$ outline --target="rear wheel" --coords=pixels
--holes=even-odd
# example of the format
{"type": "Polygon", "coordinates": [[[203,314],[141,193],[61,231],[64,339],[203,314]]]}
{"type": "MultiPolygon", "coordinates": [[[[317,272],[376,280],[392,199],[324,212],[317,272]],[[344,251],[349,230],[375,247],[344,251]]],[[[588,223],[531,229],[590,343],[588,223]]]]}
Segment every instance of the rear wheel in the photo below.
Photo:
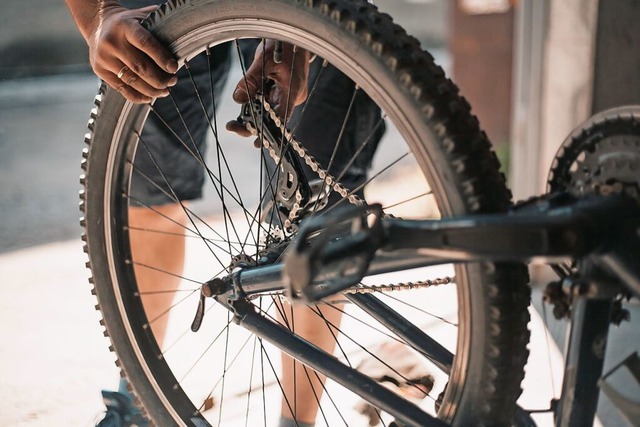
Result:
{"type": "MultiPolygon", "coordinates": [[[[304,395],[319,409],[315,418],[318,425],[363,425],[366,410],[373,421],[380,412],[359,402],[359,398],[309,369],[280,357],[273,347],[233,324],[232,313],[216,303],[208,307],[199,333],[189,331],[198,304],[200,285],[214,277],[224,276],[239,268],[252,268],[266,253],[284,249],[296,230],[273,219],[274,184],[280,182],[270,165],[269,153],[224,132],[222,124],[237,116],[237,107],[224,107],[229,95],[221,92],[213,78],[200,81],[192,75],[193,64],[206,57],[209,76],[221,71],[213,59],[221,50],[238,57],[230,80],[243,77],[242,45],[249,39],[274,39],[298,46],[317,55],[309,84],[309,100],[294,115],[299,122],[287,124],[303,146],[316,136],[309,129],[319,129],[327,143],[308,148],[320,165],[366,202],[381,202],[386,214],[409,218],[433,218],[470,213],[499,212],[508,208],[509,196],[488,141],[453,84],[414,39],[364,1],[292,1],[210,0],[189,2],[171,1],[150,17],[145,25],[174,52],[182,67],[182,83],[190,92],[189,114],[200,114],[209,142],[208,154],[196,144],[198,130],[190,129],[180,102],[174,103],[177,128],[159,113],[158,104],[138,106],[127,102],[115,91],[102,87],[90,124],[82,206],[90,264],[103,320],[123,370],[150,416],[160,425],[273,425],[280,414],[301,419],[304,395]],[[182,174],[156,160],[144,136],[152,120],[166,129],[182,154],[199,164],[206,188],[203,201],[183,203],[172,185],[182,174]],[[168,237],[178,234],[176,242],[186,242],[185,265],[173,258],[166,264],[131,245],[138,238],[168,237]],[[325,122],[329,116],[314,113],[313,105],[330,105],[338,95],[313,89],[337,87],[321,83],[337,69],[348,77],[342,119],[325,122]],[[177,210],[178,221],[165,203],[144,201],[135,195],[135,180],[152,183],[177,210]],[[358,140],[355,152],[333,148],[349,138],[358,140]],[[285,380],[312,389],[309,393],[290,392],[285,380]],[[167,309],[151,316],[150,305],[162,298],[167,309]],[[155,276],[153,290],[140,285],[152,272],[155,276]],[[137,163],[140,153],[151,153],[144,168],[137,163]],[[356,109],[374,101],[368,116],[356,109]],[[283,369],[293,374],[281,382],[283,369]],[[155,220],[171,227],[154,228],[155,220]],[[307,129],[304,119],[316,124],[307,129]],[[377,151],[371,166],[369,156],[377,151]],[[377,143],[384,127],[385,137],[377,143]]],[[[409,346],[341,297],[305,308],[309,317],[299,317],[277,291],[252,300],[258,312],[305,336],[310,333],[298,319],[315,318],[329,342],[320,345],[346,364],[390,385],[434,414],[435,401],[442,395],[437,416],[456,425],[510,423],[527,355],[529,295],[523,266],[486,263],[407,270],[364,280],[364,286],[455,354],[450,372],[418,357],[409,346]],[[403,292],[374,291],[373,285],[392,284],[403,292]],[[430,374],[436,382],[432,389],[427,383],[430,374]]],[[[307,216],[321,209],[309,205],[307,216]]],[[[168,102],[174,102],[178,95],[175,88],[168,102]]],[[[388,425],[388,417],[382,413],[382,423],[388,425]]],[[[340,203],[335,194],[329,204],[340,203]]]]}

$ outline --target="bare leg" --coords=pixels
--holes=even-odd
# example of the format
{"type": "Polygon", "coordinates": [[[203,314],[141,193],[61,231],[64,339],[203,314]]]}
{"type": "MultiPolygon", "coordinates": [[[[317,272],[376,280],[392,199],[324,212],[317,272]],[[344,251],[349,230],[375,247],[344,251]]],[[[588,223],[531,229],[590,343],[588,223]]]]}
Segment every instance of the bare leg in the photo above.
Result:
{"type": "MultiPolygon", "coordinates": [[[[282,400],[281,413],[282,417],[290,419],[294,418],[298,421],[311,424],[315,422],[323,389],[326,378],[296,361],[282,352],[282,385],[285,391],[286,398],[282,400]]],[[[332,354],[336,346],[336,339],[338,332],[334,329],[340,326],[342,304],[332,303],[336,309],[321,305],[309,307],[302,305],[291,305],[283,302],[281,309],[286,319],[285,323],[298,335],[331,354],[332,354]],[[323,319],[318,313],[322,313],[323,319]]]]}
{"type": "Polygon", "coordinates": [[[135,274],[147,318],[151,324],[152,330],[158,343],[161,348],[165,336],[169,315],[168,311],[175,295],[174,291],[178,288],[184,264],[185,239],[184,234],[184,225],[187,219],[182,207],[176,203],[154,207],[155,211],[144,207],[129,207],[130,241],[135,274]],[[147,294],[159,290],[168,292],[147,294]]]}

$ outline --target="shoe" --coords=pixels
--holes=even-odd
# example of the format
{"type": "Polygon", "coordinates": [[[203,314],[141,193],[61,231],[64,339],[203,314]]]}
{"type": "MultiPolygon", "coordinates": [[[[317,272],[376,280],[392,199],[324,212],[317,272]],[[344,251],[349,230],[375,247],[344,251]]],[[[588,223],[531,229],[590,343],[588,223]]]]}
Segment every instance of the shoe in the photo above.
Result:
{"type": "Polygon", "coordinates": [[[149,421],[141,414],[139,409],[134,406],[131,396],[126,393],[103,390],[102,393],[103,400],[107,409],[103,418],[96,425],[96,427],[149,427],[149,421]]]}

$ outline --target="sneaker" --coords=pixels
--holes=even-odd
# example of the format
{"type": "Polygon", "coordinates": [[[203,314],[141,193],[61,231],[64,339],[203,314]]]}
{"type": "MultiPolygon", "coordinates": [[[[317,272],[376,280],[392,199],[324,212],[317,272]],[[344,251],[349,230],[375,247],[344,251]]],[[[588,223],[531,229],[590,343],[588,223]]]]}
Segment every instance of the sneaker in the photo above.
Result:
{"type": "Polygon", "coordinates": [[[103,390],[102,393],[103,400],[107,409],[102,420],[97,423],[95,427],[148,427],[150,422],[141,414],[139,409],[134,406],[131,396],[125,393],[103,390]]]}

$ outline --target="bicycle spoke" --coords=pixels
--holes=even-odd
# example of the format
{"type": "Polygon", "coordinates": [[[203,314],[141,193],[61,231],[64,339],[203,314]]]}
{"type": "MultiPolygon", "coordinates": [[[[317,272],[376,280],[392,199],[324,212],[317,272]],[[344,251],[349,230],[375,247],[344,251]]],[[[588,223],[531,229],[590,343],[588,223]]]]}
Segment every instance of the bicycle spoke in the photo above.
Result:
{"type": "MultiPolygon", "coordinates": [[[[151,110],[160,121],[172,134],[192,157],[202,166],[212,183],[212,185],[219,198],[222,198],[225,193],[225,191],[239,207],[248,214],[248,213],[241,199],[232,193],[221,181],[221,177],[216,176],[207,165],[201,152],[194,140],[191,134],[174,97],[170,93],[169,98],[171,99],[175,109],[185,129],[186,130],[195,149],[195,152],[191,149],[171,126],[152,106],[151,110]]],[[[223,210],[228,209],[223,204],[223,210]]],[[[237,187],[235,192],[238,193],[237,187]]]]}
{"type": "MultiPolygon", "coordinates": [[[[252,338],[256,339],[256,337],[251,337],[251,336],[246,339],[242,345],[237,351],[229,363],[226,368],[222,376],[216,381],[207,395],[205,400],[211,398],[217,388],[223,381],[224,376],[227,371],[234,367],[236,362],[246,346],[251,339],[252,338]]],[[[227,322],[227,326],[216,336],[216,341],[219,337],[219,336],[227,330],[229,330],[228,326],[230,325],[233,320],[228,318],[227,322]]],[[[226,349],[228,346],[228,341],[225,347],[226,349]]],[[[251,389],[250,387],[248,392],[249,394],[251,389]]],[[[227,311],[226,307],[224,311],[227,311]]]]}
{"type": "MultiPolygon", "coordinates": [[[[450,325],[454,327],[458,327],[458,324],[450,321],[440,316],[436,315],[421,308],[395,297],[384,292],[376,292],[376,293],[413,309],[419,312],[436,319],[450,325]]],[[[365,284],[363,287],[367,287],[365,284]]]]}
{"type": "MultiPolygon", "coordinates": [[[[221,397],[219,407],[219,415],[220,413],[219,419],[218,426],[220,426],[222,419],[222,414],[224,401],[225,389],[225,383],[227,371],[228,367],[227,368],[227,363],[229,343],[229,329],[227,326],[225,337],[226,343],[224,352],[223,365],[223,369],[221,391],[221,397]]],[[[231,313],[227,313],[228,324],[230,324],[232,321],[231,313]]]]}
{"type": "MultiPolygon", "coordinates": [[[[196,230],[195,232],[184,225],[185,231],[190,231],[193,235],[189,236],[185,234],[185,237],[196,237],[205,241],[213,244],[216,248],[226,252],[226,250],[216,243],[230,243],[240,245],[242,244],[239,242],[234,242],[222,236],[210,225],[210,221],[203,219],[192,210],[178,200],[175,194],[170,194],[156,183],[154,181],[151,177],[134,165],[132,165],[135,172],[156,188],[166,196],[177,204],[180,204],[183,210],[187,216],[198,221],[197,222],[217,235],[219,239],[217,241],[213,239],[205,237],[195,224],[192,224],[196,230]]],[[[133,230],[143,230],[139,227],[129,227],[127,228],[133,230]]],[[[171,234],[164,231],[163,234],[169,235],[171,234]]]]}
{"type": "MultiPolygon", "coordinates": [[[[279,167],[280,163],[278,163],[275,168],[273,174],[269,178],[267,182],[268,184],[261,195],[255,215],[253,216],[253,220],[256,221],[267,194],[271,195],[273,206],[276,206],[276,192],[273,187],[274,177],[278,172],[278,176],[275,182],[279,182],[279,167]]],[[[249,94],[250,92],[246,74],[246,69],[240,47],[237,38],[234,42],[242,73],[242,81],[245,86],[246,93],[249,94]]],[[[261,174],[263,165],[262,162],[266,161],[264,150],[260,149],[261,157],[261,174]]],[[[264,41],[263,43],[263,63],[262,72],[264,72],[266,58],[266,54],[264,48],[264,41]]],[[[264,87],[265,79],[263,73],[261,85],[264,94],[264,87]]],[[[255,123],[256,120],[253,109],[249,109],[254,121],[255,123]]],[[[269,234],[272,225],[270,220],[269,222],[269,230],[265,233],[269,234]]]]}
{"type": "MultiPolygon", "coordinates": [[[[335,182],[340,183],[347,173],[349,169],[364,150],[372,140],[374,136],[384,122],[386,116],[382,116],[377,122],[355,152],[347,163],[342,170],[335,179],[335,182]]],[[[333,191],[333,188],[330,188],[324,197],[321,201],[322,204],[329,199],[329,197],[333,191]]],[[[327,212],[336,205],[333,205],[323,212],[327,212]]],[[[338,203],[342,202],[342,201],[348,199],[343,197],[338,203]]],[[[355,191],[352,191],[348,194],[350,195],[355,193],[355,191]]]]}
{"type": "Polygon", "coordinates": [[[251,398],[253,377],[255,364],[255,356],[257,340],[257,337],[253,337],[253,343],[252,356],[250,372],[249,377],[249,385],[247,395],[247,402],[245,414],[245,427],[248,427],[251,398]]]}
{"type": "MultiPolygon", "coordinates": [[[[421,420],[419,410],[403,419],[412,407],[404,398],[430,388],[416,379],[400,362],[387,354],[385,345],[412,352],[419,335],[432,339],[427,349],[470,348],[454,358],[448,373],[433,369],[438,383],[424,403],[441,393],[443,384],[451,383],[438,414],[444,421],[475,420],[491,424],[470,401],[489,405],[489,417],[501,418],[497,402],[513,405],[516,399],[499,390],[514,390],[519,360],[525,353],[509,336],[525,336],[525,320],[510,314],[508,301],[520,304],[526,299],[522,286],[506,287],[504,281],[521,282],[516,270],[497,265],[495,272],[472,265],[456,265],[456,284],[423,294],[419,285],[402,294],[379,292],[403,288],[385,283],[406,283],[427,269],[402,270],[366,278],[367,287],[352,299],[360,304],[329,299],[308,307],[288,305],[285,282],[277,275],[293,241],[314,250],[324,237],[321,229],[302,242],[295,240],[304,220],[327,213],[344,203],[379,203],[390,216],[417,219],[470,214],[475,199],[488,214],[509,204],[501,178],[493,169],[486,139],[455,88],[417,43],[366,2],[356,6],[349,1],[279,2],[277,11],[254,7],[254,1],[183,2],[171,0],[144,24],[166,45],[181,67],[168,95],[145,106],[126,101],[112,89],[102,88],[89,130],[83,211],[96,291],[108,330],[122,340],[114,345],[123,366],[151,417],[180,425],[273,425],[279,417],[313,419],[319,425],[366,425],[367,415],[387,426],[391,415],[403,420],[421,420]],[[239,108],[223,85],[228,77],[252,96],[250,112],[258,139],[273,131],[275,149],[234,144],[224,125],[239,108]],[[305,101],[298,106],[298,76],[297,61],[309,71],[305,101]],[[274,89],[279,93],[277,131],[270,122],[274,113],[265,111],[274,89]],[[285,46],[284,64],[272,69],[271,43],[285,46]],[[384,382],[376,370],[387,374],[398,390],[391,395],[373,381],[384,382]],[[374,402],[362,416],[355,407],[360,398],[352,390],[374,402]],[[320,372],[280,354],[279,348],[288,349],[320,372]],[[245,296],[242,276],[248,287],[280,290],[245,296]],[[386,307],[387,322],[376,316],[371,299],[386,307]],[[314,364],[322,352],[328,354],[327,367],[314,364]],[[496,371],[496,392],[490,390],[488,375],[496,371]],[[487,284],[494,284],[500,295],[488,296],[487,284]],[[320,56],[308,65],[301,62],[308,54],[320,56]],[[262,52],[247,52],[260,41],[262,52]],[[257,336],[283,339],[267,343],[257,336]],[[471,162],[490,166],[478,171],[471,162]],[[303,339],[315,345],[305,351],[303,339]],[[512,364],[501,359],[513,353],[512,364]],[[495,347],[496,359],[486,356],[495,347]],[[248,61],[262,57],[262,65],[248,61]],[[250,94],[249,86],[262,93],[250,94]]],[[[353,266],[347,257],[328,266],[347,274],[353,266]]],[[[314,274],[324,278],[323,261],[312,257],[314,274]]],[[[336,237],[325,243],[337,247],[350,241],[336,237]]]]}
{"type": "MultiPolygon", "coordinates": [[[[377,328],[364,320],[358,317],[353,315],[342,309],[335,307],[333,304],[323,303],[327,306],[339,312],[343,315],[348,317],[361,324],[384,336],[389,339],[393,340],[399,343],[405,344],[406,343],[393,335],[378,328],[377,328]]],[[[343,355],[349,364],[348,356],[342,351],[343,355]]]]}
{"type": "MultiPolygon", "coordinates": [[[[165,356],[170,352],[172,348],[176,348],[174,347],[188,335],[186,334],[192,333],[192,331],[190,327],[186,328],[184,328],[183,332],[170,344],[162,349],[161,352],[162,355],[165,356]]],[[[205,316],[209,312],[216,307],[216,304],[212,304],[205,312],[205,316]]]]}
{"type": "Polygon", "coordinates": [[[396,202],[392,204],[383,206],[383,210],[388,210],[393,208],[416,200],[430,195],[433,195],[433,191],[428,191],[412,197],[408,199],[406,199],[402,201],[396,202]]]}
{"type": "MultiPolygon", "coordinates": [[[[352,110],[359,89],[356,85],[354,88],[353,94],[350,100],[340,131],[336,140],[334,144],[334,147],[326,169],[327,171],[331,171],[335,158],[337,152],[340,145],[350,117],[352,110]]],[[[312,211],[312,215],[316,212],[319,204],[317,200],[312,211]]],[[[322,185],[322,190],[327,184],[327,177],[325,176],[322,185]]]]}
{"type": "MultiPolygon", "coordinates": [[[[322,417],[328,426],[328,422],[323,408],[321,404],[320,403],[320,398],[314,387],[311,387],[311,392],[312,390],[313,395],[322,417]]],[[[302,367],[304,371],[306,377],[309,384],[313,384],[311,378],[309,374],[309,371],[307,366],[303,365],[302,367]]],[[[319,380],[321,379],[317,376],[316,372],[317,379],[319,380]]],[[[322,381],[320,381],[321,383],[322,385],[322,381]]]]}
{"type": "MultiPolygon", "coordinates": [[[[202,97],[187,63],[184,64],[190,79],[204,115],[206,118],[215,140],[217,156],[218,175],[222,186],[222,167],[221,160],[223,161],[226,171],[229,173],[232,184],[238,198],[239,204],[241,208],[244,208],[244,204],[241,196],[225,155],[221,148],[219,137],[217,130],[217,124],[213,123],[209,117],[202,97]]],[[[221,191],[220,196],[223,209],[223,213],[225,217],[225,227],[227,227],[227,216],[229,213],[224,202],[224,193],[221,191]]],[[[232,228],[238,240],[240,240],[234,225],[231,223],[232,228]]],[[[229,234],[227,228],[227,237],[229,234]]]]}
{"type": "MultiPolygon", "coordinates": [[[[209,221],[204,219],[185,205],[183,206],[187,214],[198,221],[202,225],[219,237],[216,239],[205,237],[202,233],[194,232],[188,228],[185,227],[185,231],[189,231],[193,235],[183,235],[186,237],[191,238],[196,237],[200,239],[204,239],[211,243],[225,243],[229,242],[235,245],[242,246],[243,242],[231,240],[224,237],[214,229],[209,221]]],[[[177,204],[179,203],[179,200],[175,199],[173,195],[169,193],[154,182],[152,178],[147,175],[136,166],[132,164],[134,171],[140,176],[177,204]]],[[[128,229],[159,233],[167,235],[171,235],[172,233],[158,230],[152,230],[147,228],[135,227],[130,227],[129,225],[128,229]]],[[[251,226],[255,224],[262,227],[260,223],[255,221],[255,218],[252,218],[251,226]]],[[[218,249],[225,250],[218,245],[215,245],[218,249]]],[[[179,235],[180,234],[173,233],[175,235],[179,235]]]]}
{"type": "Polygon", "coordinates": [[[551,348],[550,334],[550,330],[547,316],[546,303],[543,297],[542,302],[543,319],[544,327],[545,338],[547,350],[546,352],[547,356],[547,360],[549,372],[549,376],[551,384],[551,390],[555,393],[556,389],[555,380],[555,376],[553,370],[553,365],[551,357],[551,348]]]}
{"type": "MultiPolygon", "coordinates": [[[[335,332],[330,326],[329,322],[325,317],[321,310],[320,310],[316,304],[314,308],[318,309],[318,314],[322,319],[327,329],[331,335],[341,353],[343,354],[347,363],[350,367],[353,367],[342,345],[341,345],[335,332]]],[[[324,303],[327,305],[339,311],[339,310],[334,304],[328,303],[324,303]]]]}
{"type": "Polygon", "coordinates": [[[353,343],[370,356],[403,379],[410,386],[433,399],[435,402],[435,399],[427,394],[421,389],[414,384],[407,378],[401,373],[384,361],[379,357],[370,351],[363,345],[349,335],[340,330],[341,329],[329,321],[328,324],[343,336],[353,343]]]}
{"type": "MultiPolygon", "coordinates": [[[[238,358],[242,353],[248,343],[252,337],[250,337],[245,340],[243,344],[234,356],[228,366],[230,369],[235,363],[238,358]]],[[[224,373],[214,384],[208,395],[207,394],[207,399],[212,398],[213,394],[219,385],[224,381],[224,373]]],[[[198,410],[202,410],[201,406],[198,410]]],[[[256,337],[253,337],[255,342],[256,337]]],[[[221,393],[224,395],[224,392],[221,393]]],[[[250,392],[250,388],[248,392],[250,392]]]]}
{"type": "MultiPolygon", "coordinates": [[[[291,90],[295,68],[296,59],[298,50],[297,46],[293,45],[293,57],[291,62],[290,71],[289,81],[288,83],[286,99],[284,116],[285,120],[288,118],[291,112],[289,111],[291,100],[291,90]]],[[[283,132],[281,138],[280,145],[283,146],[285,145],[285,137],[283,132]]]]}
{"type": "Polygon", "coordinates": [[[220,331],[206,348],[181,378],[179,382],[183,382],[187,377],[195,368],[196,366],[213,346],[222,335],[226,332],[228,332],[229,326],[233,320],[229,319],[226,324],[221,331],[220,331]]]}
{"type": "MultiPolygon", "coordinates": [[[[201,283],[195,280],[190,279],[182,275],[170,272],[161,268],[148,265],[143,263],[130,260],[125,261],[133,265],[144,268],[156,271],[167,275],[194,283],[201,285],[201,283]]],[[[199,288],[193,291],[196,292],[199,288]]]]}
{"type": "Polygon", "coordinates": [[[186,296],[184,298],[173,304],[153,319],[149,320],[147,324],[150,325],[152,324],[161,318],[165,316],[170,312],[176,307],[178,306],[188,299],[198,291],[194,290],[193,292],[186,296]]]}
{"type": "Polygon", "coordinates": [[[198,291],[200,289],[199,287],[196,289],[182,289],[162,290],[158,290],[142,292],[138,292],[137,294],[142,296],[149,295],[165,294],[172,293],[177,293],[190,292],[190,293],[198,291]]]}
{"type": "Polygon", "coordinates": [[[325,212],[329,212],[334,209],[348,199],[349,196],[353,195],[368,185],[372,181],[381,175],[403,159],[409,155],[409,153],[405,153],[399,157],[380,171],[374,175],[362,184],[352,190],[348,193],[347,197],[343,198],[328,208],[327,208],[325,212]]]}
{"type": "MultiPolygon", "coordinates": [[[[154,156],[149,149],[144,139],[140,135],[139,137],[140,141],[148,154],[154,165],[160,174],[164,183],[166,184],[169,189],[171,193],[171,199],[176,200],[196,231],[196,234],[202,237],[202,234],[199,229],[197,225],[189,213],[183,202],[179,200],[179,199],[173,188],[169,182],[164,172],[160,167],[156,160],[154,156]]],[[[213,256],[221,263],[222,263],[218,257],[205,239],[201,239],[205,244],[213,256]]],[[[228,251],[231,252],[231,247],[228,251]]]]}
{"type": "Polygon", "coordinates": [[[261,339],[259,339],[261,350],[266,358],[270,368],[276,379],[279,388],[280,388],[282,396],[292,417],[295,419],[295,415],[288,398],[276,371],[272,363],[268,353],[265,349],[261,339]]]}
{"type": "MultiPolygon", "coordinates": [[[[293,314],[293,307],[289,306],[291,311],[289,316],[287,316],[283,306],[274,301],[274,303],[282,321],[275,319],[267,313],[262,313],[271,320],[280,323],[292,332],[295,333],[295,317],[293,314]]],[[[316,390],[316,388],[308,374],[306,365],[301,365],[305,372],[305,377],[310,388],[317,401],[318,399],[319,410],[323,412],[316,390]]],[[[318,309],[320,316],[323,320],[327,328],[330,332],[336,344],[344,354],[344,352],[334,332],[330,327],[328,322],[321,313],[321,310],[318,309]]],[[[328,398],[332,401],[331,395],[324,386],[324,382],[315,371],[313,371],[319,384],[323,389],[328,398]]],[[[294,385],[297,384],[296,378],[297,374],[296,369],[299,362],[292,359],[294,376],[293,381],[294,385]]],[[[294,400],[294,412],[296,412],[297,402],[294,400]]],[[[294,399],[297,397],[297,393],[294,389],[294,399]]],[[[341,414],[341,418],[345,418],[341,414]]],[[[317,315],[313,310],[312,312],[317,315]]]]}
{"type": "MultiPolygon", "coordinates": [[[[125,227],[125,230],[164,235],[169,236],[183,237],[187,239],[195,239],[199,240],[203,239],[209,242],[215,246],[219,249],[223,250],[221,246],[216,244],[223,243],[227,243],[227,240],[222,238],[213,238],[205,236],[201,236],[193,234],[186,234],[167,231],[157,229],[153,229],[144,227],[130,227],[125,227]]],[[[242,244],[240,242],[230,241],[231,244],[235,246],[239,246],[242,244]]],[[[209,221],[202,220],[205,224],[209,225],[209,221]]],[[[194,218],[199,219],[199,217],[194,214],[194,218]]]]}

